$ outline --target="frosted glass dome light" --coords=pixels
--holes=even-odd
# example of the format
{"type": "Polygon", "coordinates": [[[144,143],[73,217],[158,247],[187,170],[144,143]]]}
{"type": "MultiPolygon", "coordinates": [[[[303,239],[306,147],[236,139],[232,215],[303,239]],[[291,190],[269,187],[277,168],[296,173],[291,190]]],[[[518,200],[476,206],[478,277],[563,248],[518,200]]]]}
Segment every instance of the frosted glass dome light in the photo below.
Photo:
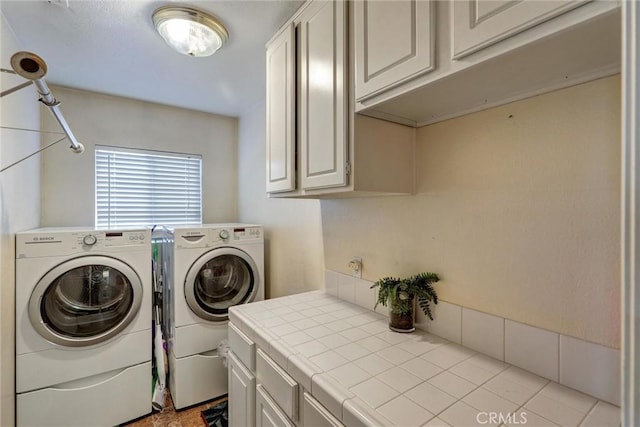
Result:
{"type": "Polygon", "coordinates": [[[158,9],[153,13],[153,20],[155,28],[169,46],[182,54],[197,57],[210,56],[220,48],[228,38],[228,32],[220,22],[212,16],[193,8],[178,6],[166,6],[158,9]]]}

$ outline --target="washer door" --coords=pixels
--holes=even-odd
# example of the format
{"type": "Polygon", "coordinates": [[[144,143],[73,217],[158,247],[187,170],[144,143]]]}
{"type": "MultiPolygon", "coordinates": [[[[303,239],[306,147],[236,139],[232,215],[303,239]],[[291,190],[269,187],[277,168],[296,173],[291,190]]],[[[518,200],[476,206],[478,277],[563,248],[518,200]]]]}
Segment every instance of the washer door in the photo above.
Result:
{"type": "Polygon", "coordinates": [[[211,250],[196,260],[187,273],[184,290],[186,301],[190,309],[198,316],[206,320],[221,321],[228,319],[228,307],[249,302],[254,299],[259,281],[258,269],[253,259],[246,253],[238,249],[225,247],[211,250]]]}
{"type": "Polygon", "coordinates": [[[73,347],[88,346],[103,342],[115,336],[129,324],[138,312],[142,299],[143,287],[140,279],[133,269],[121,261],[105,256],[87,256],[73,259],[58,265],[48,272],[36,285],[29,300],[29,314],[32,325],[39,334],[52,343],[73,347]]]}

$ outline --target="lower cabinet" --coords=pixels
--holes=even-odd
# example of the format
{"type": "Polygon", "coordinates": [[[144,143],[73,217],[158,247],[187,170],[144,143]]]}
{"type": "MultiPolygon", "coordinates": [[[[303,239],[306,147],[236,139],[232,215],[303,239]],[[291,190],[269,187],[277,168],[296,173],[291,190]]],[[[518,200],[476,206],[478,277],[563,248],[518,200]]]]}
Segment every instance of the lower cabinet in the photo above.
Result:
{"type": "Polygon", "coordinates": [[[229,424],[231,427],[238,426],[238,427],[254,425],[255,413],[256,377],[247,367],[243,365],[233,352],[229,352],[228,357],[228,364],[229,380],[228,385],[229,407],[229,424]]]}
{"type": "Polygon", "coordinates": [[[228,354],[229,412],[229,427],[344,427],[344,424],[311,395],[311,390],[307,390],[293,378],[264,351],[256,346],[250,338],[243,333],[233,324],[229,322],[229,336],[230,350],[228,354]]]}
{"type": "Polygon", "coordinates": [[[263,386],[259,384],[256,388],[256,427],[296,427],[287,417],[278,405],[276,404],[265,390],[263,386]]]}
{"type": "Polygon", "coordinates": [[[344,424],[334,416],[312,396],[308,393],[304,391],[303,398],[304,402],[303,403],[302,413],[303,425],[311,427],[344,427],[344,424]]]}

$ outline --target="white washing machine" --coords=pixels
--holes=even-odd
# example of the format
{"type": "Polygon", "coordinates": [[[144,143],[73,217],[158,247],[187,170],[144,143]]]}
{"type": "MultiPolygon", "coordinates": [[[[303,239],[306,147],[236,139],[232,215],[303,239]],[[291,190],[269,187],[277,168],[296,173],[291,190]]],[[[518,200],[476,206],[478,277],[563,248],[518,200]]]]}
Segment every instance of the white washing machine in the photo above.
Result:
{"type": "Polygon", "coordinates": [[[181,409],[228,393],[227,370],[217,352],[218,343],[227,338],[228,307],[264,299],[264,250],[263,231],[261,226],[248,224],[212,224],[189,227],[171,227],[173,239],[172,280],[167,280],[163,289],[165,304],[163,323],[167,340],[167,353],[169,364],[169,387],[175,408],[181,409]]]}
{"type": "Polygon", "coordinates": [[[98,230],[83,228],[44,228],[16,234],[16,360],[17,426],[63,426],[116,425],[151,413],[151,335],[152,313],[151,252],[150,230],[98,230]]]}

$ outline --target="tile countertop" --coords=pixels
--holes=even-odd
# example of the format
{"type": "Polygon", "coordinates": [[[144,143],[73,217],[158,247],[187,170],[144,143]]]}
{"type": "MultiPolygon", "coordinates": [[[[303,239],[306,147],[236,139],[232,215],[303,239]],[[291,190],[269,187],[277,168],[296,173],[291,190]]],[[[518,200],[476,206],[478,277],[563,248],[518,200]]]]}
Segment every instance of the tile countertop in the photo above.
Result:
{"type": "Polygon", "coordinates": [[[389,331],[387,317],[318,291],[313,291],[230,308],[230,320],[340,420],[348,426],[372,425],[391,426],[519,426],[620,426],[620,411],[618,407],[420,330],[408,335],[389,331]]]}

